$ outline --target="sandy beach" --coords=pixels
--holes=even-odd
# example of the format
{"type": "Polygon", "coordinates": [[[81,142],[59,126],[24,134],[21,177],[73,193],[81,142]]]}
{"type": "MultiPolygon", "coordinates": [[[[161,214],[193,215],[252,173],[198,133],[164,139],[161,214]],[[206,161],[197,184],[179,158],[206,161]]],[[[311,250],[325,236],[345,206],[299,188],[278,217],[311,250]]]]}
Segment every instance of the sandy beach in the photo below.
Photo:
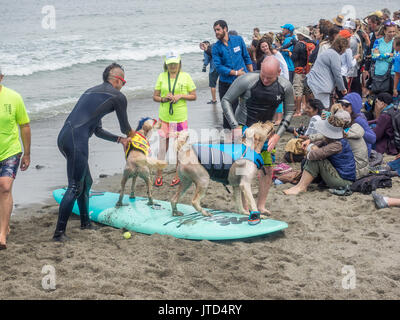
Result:
{"type": "MultiPolygon", "coordinates": [[[[80,231],[79,217],[72,215],[66,231],[73,240],[63,244],[50,241],[57,220],[58,206],[50,196],[46,204],[39,204],[16,210],[11,221],[11,234],[8,239],[8,249],[0,252],[1,265],[0,299],[224,299],[399,299],[400,293],[399,215],[397,209],[376,210],[371,196],[355,193],[349,197],[339,197],[320,190],[314,184],[307,193],[297,196],[286,196],[281,192],[290,185],[272,186],[267,202],[273,219],[286,221],[289,226],[285,231],[269,236],[246,240],[220,242],[183,240],[167,236],[132,233],[132,239],[124,239],[121,230],[102,225],[97,231],[80,231]],[[46,290],[42,288],[43,266],[53,266],[56,274],[56,290],[46,290]],[[354,272],[354,282],[347,281],[348,270],[354,272]]],[[[221,184],[211,182],[207,195],[203,202],[204,207],[230,211],[232,207],[230,195],[221,184]]],[[[118,192],[121,176],[118,174],[97,180],[93,190],[118,192]]],[[[176,189],[169,186],[174,169],[171,165],[164,176],[167,183],[154,191],[154,199],[169,200],[176,189]]],[[[378,189],[385,195],[398,195],[399,179],[395,177],[392,189],[378,189]]],[[[279,143],[277,161],[281,162],[284,146],[290,137],[287,133],[279,143]]],[[[193,191],[193,185],[180,202],[189,204],[193,191]]],[[[137,192],[140,197],[146,195],[143,182],[139,181],[137,192]]],[[[259,191],[254,183],[254,195],[259,191]]],[[[294,123],[302,120],[296,117],[294,123]]]]}

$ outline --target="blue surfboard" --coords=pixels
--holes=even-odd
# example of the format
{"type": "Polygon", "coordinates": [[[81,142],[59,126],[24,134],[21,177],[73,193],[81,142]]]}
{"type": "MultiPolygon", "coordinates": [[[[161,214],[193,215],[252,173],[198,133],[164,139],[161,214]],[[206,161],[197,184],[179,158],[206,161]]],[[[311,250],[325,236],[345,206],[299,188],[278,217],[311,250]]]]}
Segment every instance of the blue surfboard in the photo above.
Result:
{"type": "MultiPolygon", "coordinates": [[[[89,216],[91,220],[96,222],[117,228],[122,228],[133,231],[150,235],[156,233],[164,235],[169,235],[179,238],[195,240],[227,240],[240,239],[254,237],[280,231],[288,227],[285,222],[269,219],[264,219],[257,225],[249,225],[247,221],[249,217],[239,214],[217,210],[205,209],[214,215],[211,217],[205,217],[191,206],[183,204],[178,204],[178,210],[185,214],[182,216],[172,216],[171,205],[168,201],[154,200],[154,206],[147,205],[148,198],[138,197],[134,199],[129,199],[129,195],[125,195],[123,200],[124,206],[116,208],[115,205],[119,198],[119,194],[115,193],[91,191],[89,203],[89,216]]],[[[58,189],[52,192],[55,199],[60,204],[66,189],[58,189]]],[[[79,216],[79,210],[76,202],[72,211],[79,216]]]]}

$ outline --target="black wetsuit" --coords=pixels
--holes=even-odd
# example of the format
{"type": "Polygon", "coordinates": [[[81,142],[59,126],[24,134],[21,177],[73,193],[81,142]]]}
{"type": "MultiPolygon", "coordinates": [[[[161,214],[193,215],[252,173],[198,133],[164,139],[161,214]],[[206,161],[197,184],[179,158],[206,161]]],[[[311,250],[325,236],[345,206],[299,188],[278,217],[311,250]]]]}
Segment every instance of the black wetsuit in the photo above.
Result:
{"type": "Polygon", "coordinates": [[[127,116],[127,101],[125,96],[108,82],[103,82],[105,83],[89,89],[82,95],[74,108],[66,120],[63,127],[59,133],[57,142],[59,149],[67,160],[68,187],[64,196],[60,204],[58,221],[54,237],[56,238],[65,233],[67,222],[76,199],[79,207],[82,228],[90,227],[88,208],[89,200],[89,192],[92,184],[92,180],[88,164],[89,145],[89,138],[94,134],[98,137],[110,141],[117,142],[119,137],[103,130],[101,120],[105,115],[114,111],[116,112],[122,133],[127,135],[131,129],[127,116]]]}
{"type": "Polygon", "coordinates": [[[272,121],[275,112],[281,102],[283,102],[283,119],[276,133],[280,136],[285,132],[289,125],[294,112],[294,99],[293,88],[291,84],[288,80],[281,76],[269,86],[265,86],[260,79],[260,72],[252,72],[241,76],[235,80],[222,100],[222,106],[224,114],[231,128],[235,128],[239,125],[243,125],[250,126],[259,121],[272,121]],[[239,105],[235,113],[232,108],[232,102],[239,99],[239,105]]]}

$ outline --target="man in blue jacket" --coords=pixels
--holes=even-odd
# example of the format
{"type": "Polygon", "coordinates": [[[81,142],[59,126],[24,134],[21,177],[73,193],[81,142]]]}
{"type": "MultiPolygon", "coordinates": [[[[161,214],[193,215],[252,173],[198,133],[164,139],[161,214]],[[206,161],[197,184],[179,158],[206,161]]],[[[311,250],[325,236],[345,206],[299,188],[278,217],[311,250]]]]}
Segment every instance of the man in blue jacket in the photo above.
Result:
{"type": "Polygon", "coordinates": [[[282,31],[283,36],[284,34],[284,41],[281,46],[285,48],[286,49],[281,50],[282,55],[284,58],[287,64],[289,72],[289,79],[292,84],[293,82],[294,71],[295,69],[294,64],[291,58],[293,51],[294,46],[293,45],[296,41],[296,37],[293,35],[294,27],[292,24],[286,24],[282,26],[281,25],[282,31]],[[291,43],[293,44],[286,48],[288,44],[292,44],[291,43]]]}
{"type": "MultiPolygon", "coordinates": [[[[219,20],[214,23],[213,29],[218,40],[212,47],[212,55],[215,67],[220,77],[218,89],[220,98],[220,102],[230,86],[236,78],[248,72],[253,72],[252,61],[249,55],[244,41],[241,36],[231,35],[228,34],[228,28],[227,23],[223,20],[219,20]]],[[[223,114],[223,128],[230,129],[230,126],[223,114]]],[[[236,103],[232,106],[235,112],[237,105],[237,100],[236,103]]]]}

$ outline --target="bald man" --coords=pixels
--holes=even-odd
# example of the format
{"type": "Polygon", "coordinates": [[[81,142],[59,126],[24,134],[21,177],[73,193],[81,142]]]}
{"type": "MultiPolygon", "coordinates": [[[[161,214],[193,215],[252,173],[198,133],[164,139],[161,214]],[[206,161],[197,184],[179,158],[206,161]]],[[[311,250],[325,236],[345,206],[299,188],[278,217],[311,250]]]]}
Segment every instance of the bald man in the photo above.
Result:
{"type": "Polygon", "coordinates": [[[237,131],[243,126],[249,127],[253,124],[259,121],[272,121],[276,110],[281,102],[283,102],[283,119],[275,135],[268,140],[268,150],[261,152],[264,162],[264,166],[266,174],[262,173],[259,176],[260,185],[257,206],[261,214],[271,214],[265,207],[267,197],[272,180],[272,168],[274,160],[275,147],[281,137],[289,126],[294,112],[294,92],[291,82],[280,75],[280,62],[274,56],[268,56],[262,63],[260,72],[255,72],[246,74],[235,80],[223,98],[221,102],[224,114],[231,128],[237,131]],[[233,114],[232,103],[239,98],[239,105],[233,114]]]}
{"type": "Polygon", "coordinates": [[[115,111],[119,122],[121,132],[125,135],[129,135],[131,131],[131,127],[128,121],[127,112],[127,99],[120,91],[126,82],[124,79],[124,70],[119,64],[113,63],[106,68],[103,73],[103,83],[85,91],[66,120],[58,136],[58,146],[60,151],[67,160],[68,187],[60,204],[59,213],[56,229],[53,238],[54,241],[64,241],[69,239],[65,234],[67,223],[76,200],[79,208],[81,224],[81,229],[93,229],[89,219],[89,192],[92,184],[92,180],[88,163],[88,146],[89,138],[94,134],[99,138],[113,142],[120,143],[126,148],[129,142],[128,138],[115,135],[103,129],[101,119],[107,114],[115,111]]]}

